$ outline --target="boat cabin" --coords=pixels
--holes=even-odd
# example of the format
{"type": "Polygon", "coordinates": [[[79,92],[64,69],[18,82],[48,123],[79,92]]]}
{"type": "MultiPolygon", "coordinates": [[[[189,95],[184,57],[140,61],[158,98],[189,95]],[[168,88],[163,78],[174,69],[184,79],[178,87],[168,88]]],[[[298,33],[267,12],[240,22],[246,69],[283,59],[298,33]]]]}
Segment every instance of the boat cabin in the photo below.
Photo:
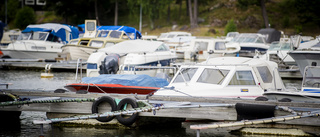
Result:
{"type": "Polygon", "coordinates": [[[177,96],[191,96],[233,98],[255,98],[259,96],[262,96],[265,91],[269,89],[280,89],[284,88],[281,78],[278,73],[277,68],[277,64],[273,62],[256,59],[239,57],[219,57],[217,58],[212,58],[202,63],[197,64],[193,65],[181,65],[180,70],[176,74],[170,83],[167,87],[157,91],[154,95],[177,96]]]}

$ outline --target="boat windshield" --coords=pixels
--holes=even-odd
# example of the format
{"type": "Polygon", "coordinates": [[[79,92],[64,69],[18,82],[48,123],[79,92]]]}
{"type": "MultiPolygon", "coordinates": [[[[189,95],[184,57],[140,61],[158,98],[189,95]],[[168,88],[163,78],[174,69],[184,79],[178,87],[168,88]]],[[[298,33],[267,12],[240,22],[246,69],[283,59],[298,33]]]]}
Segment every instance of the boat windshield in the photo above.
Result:
{"type": "Polygon", "coordinates": [[[92,40],[89,45],[91,47],[98,47],[99,48],[103,46],[104,42],[102,41],[92,40]]]}
{"type": "Polygon", "coordinates": [[[228,74],[230,70],[226,70],[214,69],[204,69],[204,70],[201,75],[197,81],[197,82],[213,84],[218,84],[221,85],[225,78],[228,74]]]}
{"type": "Polygon", "coordinates": [[[261,41],[257,38],[259,38],[258,35],[240,35],[236,37],[231,40],[231,42],[246,43],[263,43],[258,41],[261,41]]]}
{"type": "Polygon", "coordinates": [[[237,71],[232,78],[229,84],[230,85],[256,85],[254,79],[252,72],[248,70],[249,71],[237,71]]]}
{"type": "Polygon", "coordinates": [[[29,40],[30,36],[31,38],[32,33],[30,32],[26,33],[21,33],[18,38],[17,40],[29,40]]]}
{"type": "Polygon", "coordinates": [[[167,36],[167,34],[165,33],[160,33],[162,34],[158,37],[161,38],[166,38],[167,36]]]}
{"type": "Polygon", "coordinates": [[[182,68],[178,73],[176,77],[173,81],[173,83],[186,82],[190,81],[194,75],[197,70],[197,68],[182,68]]]}
{"type": "Polygon", "coordinates": [[[122,34],[122,32],[120,31],[111,31],[109,37],[114,38],[120,38],[122,34]]]}
{"type": "Polygon", "coordinates": [[[71,40],[69,43],[69,44],[76,45],[78,44],[79,40],[71,40]]]}
{"type": "Polygon", "coordinates": [[[268,50],[272,51],[285,50],[291,50],[291,48],[290,43],[275,42],[272,42],[270,45],[270,46],[268,50]]]}
{"type": "Polygon", "coordinates": [[[320,68],[318,67],[308,67],[306,70],[303,82],[303,87],[316,88],[320,88],[320,68]]]}
{"type": "Polygon", "coordinates": [[[97,36],[98,37],[107,37],[109,33],[109,31],[107,30],[102,30],[104,31],[100,31],[97,36]]]}

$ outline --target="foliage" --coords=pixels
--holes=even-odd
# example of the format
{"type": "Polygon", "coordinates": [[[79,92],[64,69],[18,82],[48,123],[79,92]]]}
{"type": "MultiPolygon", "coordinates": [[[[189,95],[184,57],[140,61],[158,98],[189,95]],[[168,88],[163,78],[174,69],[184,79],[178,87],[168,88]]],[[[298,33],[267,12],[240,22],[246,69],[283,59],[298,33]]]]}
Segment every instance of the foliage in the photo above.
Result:
{"type": "Polygon", "coordinates": [[[237,4],[237,6],[243,9],[247,9],[249,6],[254,5],[260,5],[260,0],[238,0],[236,4],[237,4]]]}
{"type": "Polygon", "coordinates": [[[236,24],[235,24],[233,19],[229,20],[231,21],[228,21],[227,25],[225,27],[225,34],[226,36],[228,32],[236,32],[237,31],[237,27],[236,24]]]}
{"type": "Polygon", "coordinates": [[[35,22],[35,14],[32,8],[31,8],[27,6],[23,7],[23,8],[18,10],[16,17],[14,23],[15,21],[15,27],[19,28],[20,29],[24,29],[30,24],[36,23],[35,22]]]}
{"type": "MultiPolygon", "coordinates": [[[[19,7],[20,3],[19,5],[19,0],[8,0],[7,3],[8,1],[7,6],[7,19],[8,23],[14,20],[14,19],[19,8],[16,7],[19,7]]],[[[2,22],[5,22],[5,5],[3,0],[3,5],[0,6],[0,17],[3,18],[2,22]]]]}
{"type": "Polygon", "coordinates": [[[297,13],[301,23],[306,23],[313,22],[318,26],[320,27],[320,1],[318,0],[295,0],[294,3],[296,10],[297,8],[297,13]]]}

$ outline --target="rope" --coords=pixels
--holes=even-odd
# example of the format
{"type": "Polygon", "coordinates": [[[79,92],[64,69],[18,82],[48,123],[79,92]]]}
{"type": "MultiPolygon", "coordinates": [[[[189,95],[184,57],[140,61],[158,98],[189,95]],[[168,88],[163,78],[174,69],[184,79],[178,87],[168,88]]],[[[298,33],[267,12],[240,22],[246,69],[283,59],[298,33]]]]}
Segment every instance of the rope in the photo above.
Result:
{"type": "Polygon", "coordinates": [[[18,101],[14,101],[0,102],[0,106],[5,106],[20,105],[28,104],[39,103],[54,103],[69,102],[91,102],[95,101],[95,98],[76,98],[74,99],[67,99],[59,100],[61,99],[57,100],[32,100],[18,101]]]}

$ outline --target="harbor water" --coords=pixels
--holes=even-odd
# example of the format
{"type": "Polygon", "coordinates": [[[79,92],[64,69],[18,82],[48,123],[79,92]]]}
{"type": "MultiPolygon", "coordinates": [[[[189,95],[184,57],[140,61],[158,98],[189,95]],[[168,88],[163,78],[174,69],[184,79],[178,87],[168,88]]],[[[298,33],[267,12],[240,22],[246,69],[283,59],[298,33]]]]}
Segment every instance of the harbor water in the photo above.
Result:
{"type": "MultiPolygon", "coordinates": [[[[166,128],[150,127],[147,129],[131,129],[113,128],[107,129],[103,128],[83,127],[64,127],[49,125],[44,125],[43,136],[65,136],[69,137],[88,136],[93,136],[98,137],[102,136],[115,137],[179,137],[196,137],[196,130],[192,130],[188,127],[193,123],[188,122],[184,122],[181,127],[173,128],[166,128]]],[[[12,83],[12,85],[9,85],[9,89],[39,89],[54,90],[62,87],[68,83],[72,83],[75,82],[75,72],[51,72],[55,76],[52,78],[41,78],[40,75],[43,70],[0,70],[0,83],[12,83]]],[[[46,112],[31,112],[27,111],[22,113],[20,117],[20,124],[9,128],[5,126],[0,126],[0,137],[12,136],[13,137],[38,136],[41,134],[40,126],[32,123],[33,120],[46,119],[46,112]]],[[[203,130],[201,132],[201,137],[212,136],[253,136],[251,135],[243,135],[233,134],[231,131],[235,129],[234,127],[230,128],[215,129],[203,130]]],[[[288,80],[285,82],[286,86],[293,86],[298,88],[301,83],[301,80],[288,80]]],[[[5,88],[4,85],[1,89],[5,88]]],[[[265,134],[260,136],[266,136],[265,134]]]]}

